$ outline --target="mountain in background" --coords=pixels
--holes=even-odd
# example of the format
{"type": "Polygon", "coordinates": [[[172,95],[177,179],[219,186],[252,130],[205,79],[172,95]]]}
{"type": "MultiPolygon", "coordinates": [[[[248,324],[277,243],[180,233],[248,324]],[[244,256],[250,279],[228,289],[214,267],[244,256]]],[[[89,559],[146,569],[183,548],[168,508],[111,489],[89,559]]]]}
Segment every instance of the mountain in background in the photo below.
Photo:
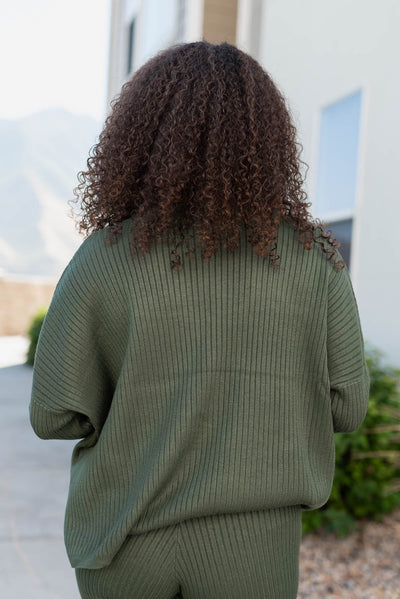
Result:
{"type": "Polygon", "coordinates": [[[77,175],[80,170],[85,170],[90,148],[97,142],[101,126],[96,120],[88,116],[79,116],[60,109],[51,109],[31,115],[19,120],[0,120],[0,205],[2,226],[0,232],[0,272],[46,276],[58,278],[84,238],[77,233],[74,221],[70,215],[71,208],[67,201],[74,199],[73,189],[78,183],[77,175]]]}

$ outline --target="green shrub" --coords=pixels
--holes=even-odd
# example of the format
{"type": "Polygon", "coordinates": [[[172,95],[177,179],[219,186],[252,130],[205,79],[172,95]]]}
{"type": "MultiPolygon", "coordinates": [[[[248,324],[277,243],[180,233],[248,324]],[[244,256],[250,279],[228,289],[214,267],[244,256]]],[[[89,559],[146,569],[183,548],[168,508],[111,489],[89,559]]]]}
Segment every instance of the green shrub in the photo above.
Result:
{"type": "Polygon", "coordinates": [[[33,317],[28,331],[28,336],[30,341],[27,353],[27,363],[33,367],[36,350],[37,345],[41,328],[48,308],[41,307],[36,313],[33,317]]]}
{"type": "Polygon", "coordinates": [[[303,511],[303,533],[322,530],[333,531],[340,537],[346,536],[351,532],[359,529],[358,521],[364,519],[382,522],[382,514],[391,512],[400,505],[400,370],[381,366],[382,351],[366,348],[366,358],[371,380],[368,412],[363,423],[358,430],[351,433],[335,433],[335,443],[336,461],[334,481],[330,498],[326,504],[317,510],[303,511]]]}

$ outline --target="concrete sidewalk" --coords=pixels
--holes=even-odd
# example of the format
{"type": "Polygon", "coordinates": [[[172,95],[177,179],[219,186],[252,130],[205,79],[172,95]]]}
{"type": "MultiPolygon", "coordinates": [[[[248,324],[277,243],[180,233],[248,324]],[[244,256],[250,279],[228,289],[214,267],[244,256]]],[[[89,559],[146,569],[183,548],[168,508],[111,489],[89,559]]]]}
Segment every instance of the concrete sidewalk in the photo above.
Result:
{"type": "Polygon", "coordinates": [[[0,596],[9,599],[79,599],[80,595],[77,588],[74,571],[69,564],[63,541],[63,521],[69,481],[70,458],[75,441],[45,440],[37,438],[30,426],[28,411],[32,378],[32,368],[24,364],[28,341],[23,337],[0,337],[0,596]]]}

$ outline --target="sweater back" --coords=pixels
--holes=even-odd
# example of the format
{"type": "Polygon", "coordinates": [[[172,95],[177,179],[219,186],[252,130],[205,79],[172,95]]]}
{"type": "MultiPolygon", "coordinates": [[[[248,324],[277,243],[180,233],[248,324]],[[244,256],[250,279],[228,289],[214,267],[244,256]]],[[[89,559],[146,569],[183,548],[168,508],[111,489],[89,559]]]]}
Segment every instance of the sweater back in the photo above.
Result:
{"type": "Polygon", "coordinates": [[[183,259],[183,271],[171,271],[169,245],[154,243],[149,253],[131,257],[129,249],[131,219],[125,220],[116,244],[105,245],[106,229],[93,233],[83,241],[61,276],[41,330],[34,367],[30,414],[33,430],[42,438],[81,439],[73,449],[69,493],[65,518],[65,543],[72,567],[99,568],[109,564],[128,534],[140,533],[196,517],[296,505],[310,511],[326,504],[332,489],[335,460],[334,433],[356,431],[367,413],[370,381],[364,354],[364,343],[357,306],[347,267],[336,272],[317,243],[308,251],[297,239],[298,233],[282,220],[278,233],[279,270],[255,253],[243,229],[239,250],[232,252],[221,247],[207,264],[196,245],[193,257],[183,259]]]}

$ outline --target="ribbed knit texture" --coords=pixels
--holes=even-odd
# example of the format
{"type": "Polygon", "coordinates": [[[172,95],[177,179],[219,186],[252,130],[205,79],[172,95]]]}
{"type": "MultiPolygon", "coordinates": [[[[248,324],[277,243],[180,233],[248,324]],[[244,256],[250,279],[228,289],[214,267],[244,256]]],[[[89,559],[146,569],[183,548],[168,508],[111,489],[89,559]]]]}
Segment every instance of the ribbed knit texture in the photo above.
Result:
{"type": "Polygon", "coordinates": [[[221,247],[208,263],[203,261],[200,247],[191,258],[184,257],[184,269],[178,273],[170,269],[170,249],[166,243],[154,243],[149,253],[131,258],[129,251],[130,224],[125,220],[117,244],[104,244],[105,230],[95,232],[81,244],[60,278],[42,328],[35,358],[30,413],[33,429],[42,438],[81,439],[72,455],[71,480],[65,523],[65,542],[72,567],[99,568],[109,564],[129,533],[147,531],[196,517],[296,505],[313,510],[327,503],[332,487],[335,461],[334,432],[350,432],[360,427],[368,409],[369,379],[358,310],[348,270],[335,271],[316,243],[308,252],[297,239],[298,232],[282,221],[278,234],[279,271],[254,252],[243,229],[240,247],[235,253],[221,247]]]}
{"type": "Polygon", "coordinates": [[[296,599],[298,593],[299,575],[299,560],[302,525],[302,511],[298,505],[268,510],[216,515],[185,520],[178,524],[133,536],[128,536],[117,555],[109,566],[99,569],[76,569],[76,575],[82,599],[97,599],[101,598],[124,599],[142,598],[149,599],[220,599],[296,599]]]}

